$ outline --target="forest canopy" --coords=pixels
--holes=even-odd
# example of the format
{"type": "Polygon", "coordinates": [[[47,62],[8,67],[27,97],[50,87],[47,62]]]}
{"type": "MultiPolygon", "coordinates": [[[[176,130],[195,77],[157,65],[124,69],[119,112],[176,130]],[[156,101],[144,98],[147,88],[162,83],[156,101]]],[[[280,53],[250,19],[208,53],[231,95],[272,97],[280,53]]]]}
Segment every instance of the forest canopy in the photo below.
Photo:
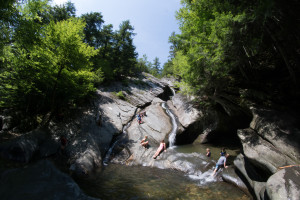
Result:
{"type": "Polygon", "coordinates": [[[299,13],[299,2],[291,0],[285,2],[278,0],[254,1],[224,0],[181,0],[182,7],[177,13],[176,17],[179,22],[181,33],[177,34],[173,33],[169,38],[171,45],[169,62],[164,65],[163,75],[175,76],[179,81],[178,86],[188,94],[204,97],[199,99],[210,99],[213,103],[217,99],[233,96],[239,99],[236,103],[240,103],[246,98],[269,106],[273,103],[284,104],[288,101],[296,102],[299,97],[299,54],[300,44],[298,35],[300,34],[299,13]]]}

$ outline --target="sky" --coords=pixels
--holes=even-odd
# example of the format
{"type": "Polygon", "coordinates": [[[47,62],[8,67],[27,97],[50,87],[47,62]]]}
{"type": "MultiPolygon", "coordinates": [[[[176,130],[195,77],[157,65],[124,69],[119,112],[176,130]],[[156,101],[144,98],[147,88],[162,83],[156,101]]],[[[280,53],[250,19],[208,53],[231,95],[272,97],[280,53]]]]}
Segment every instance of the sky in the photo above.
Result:
{"type": "MultiPolygon", "coordinates": [[[[70,0],[75,6],[77,16],[92,12],[100,12],[102,15],[105,22],[104,25],[112,24],[114,30],[118,30],[121,23],[126,20],[129,20],[131,25],[134,27],[134,33],[136,33],[133,41],[140,59],[145,53],[148,59],[146,60],[153,62],[154,58],[158,57],[162,67],[165,62],[167,62],[169,54],[170,46],[168,39],[172,32],[180,33],[178,21],[176,20],[175,15],[176,11],[181,7],[180,0],[70,0]]],[[[53,0],[54,4],[61,5],[69,0],[53,0]]]]}

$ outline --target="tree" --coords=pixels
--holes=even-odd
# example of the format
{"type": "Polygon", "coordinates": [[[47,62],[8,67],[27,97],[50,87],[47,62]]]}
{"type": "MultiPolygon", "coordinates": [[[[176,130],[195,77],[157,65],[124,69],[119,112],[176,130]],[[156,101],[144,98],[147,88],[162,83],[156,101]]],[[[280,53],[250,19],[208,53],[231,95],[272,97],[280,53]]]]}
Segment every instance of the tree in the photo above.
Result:
{"type": "Polygon", "coordinates": [[[103,17],[100,13],[95,12],[93,13],[84,14],[80,17],[86,22],[86,26],[84,30],[85,36],[85,42],[89,44],[90,46],[94,46],[97,49],[103,46],[104,39],[104,35],[102,33],[102,26],[104,22],[103,17]]]}
{"type": "Polygon", "coordinates": [[[50,20],[53,20],[57,22],[57,21],[61,21],[66,20],[72,17],[75,17],[76,11],[74,4],[75,3],[68,2],[61,5],[56,5],[50,9],[49,13],[50,17],[49,15],[50,20]]]}
{"type": "Polygon", "coordinates": [[[135,51],[136,47],[133,44],[133,36],[135,35],[133,32],[134,28],[131,26],[129,21],[128,20],[121,23],[119,29],[116,33],[115,36],[115,40],[113,48],[113,60],[114,68],[113,66],[115,76],[121,78],[122,76],[126,76],[131,75],[134,71],[134,66],[135,68],[137,54],[135,51]]]}
{"type": "Polygon", "coordinates": [[[159,58],[157,57],[155,57],[153,61],[151,72],[154,76],[159,76],[161,73],[160,65],[159,58]]]}
{"type": "Polygon", "coordinates": [[[151,69],[151,64],[147,59],[147,57],[144,53],[143,57],[138,59],[137,61],[136,68],[136,72],[138,73],[145,72],[149,73],[151,69]]]}
{"type": "MultiPolygon", "coordinates": [[[[0,93],[6,97],[2,99],[1,106],[14,106],[26,112],[35,113],[50,110],[54,111],[60,106],[64,106],[71,102],[75,102],[83,98],[95,89],[93,85],[95,78],[95,74],[91,72],[91,65],[90,58],[98,53],[97,51],[83,42],[84,36],[83,32],[85,24],[82,20],[74,18],[58,22],[51,21],[48,25],[40,24],[37,26],[32,25],[39,16],[29,12],[29,15],[25,15],[27,22],[16,29],[19,33],[16,34],[14,45],[10,47],[10,51],[6,51],[5,59],[6,63],[5,69],[1,75],[1,84],[0,93]],[[19,35],[22,35],[22,31],[30,30],[34,30],[35,27],[38,32],[29,31],[26,39],[20,39],[19,35]],[[29,38],[31,33],[35,40],[29,38]],[[34,44],[30,44],[30,39],[34,44]],[[34,16],[29,19],[28,16],[34,16]]],[[[24,9],[28,9],[25,5],[24,9]]]]}

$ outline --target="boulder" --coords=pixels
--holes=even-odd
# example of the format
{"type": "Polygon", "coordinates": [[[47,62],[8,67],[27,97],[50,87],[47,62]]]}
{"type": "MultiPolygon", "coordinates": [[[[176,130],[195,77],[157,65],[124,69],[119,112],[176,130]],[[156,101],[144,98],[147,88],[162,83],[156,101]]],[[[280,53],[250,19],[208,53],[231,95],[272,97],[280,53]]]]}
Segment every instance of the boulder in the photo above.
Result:
{"type": "Polygon", "coordinates": [[[273,200],[280,200],[284,199],[291,200],[299,200],[300,196],[300,167],[298,166],[293,166],[295,167],[291,167],[285,168],[272,175],[268,180],[267,182],[266,189],[268,196],[273,200]]]}
{"type": "Polygon", "coordinates": [[[249,129],[238,130],[238,135],[240,139],[243,146],[243,150],[246,157],[251,160],[251,162],[258,166],[262,169],[268,169],[268,171],[272,173],[272,174],[276,172],[279,167],[292,164],[294,163],[292,159],[284,154],[280,151],[274,146],[270,143],[262,138],[257,134],[257,132],[252,129],[248,128],[249,129]]]}
{"type": "Polygon", "coordinates": [[[8,199],[13,200],[26,199],[37,200],[41,199],[70,200],[76,199],[87,200],[95,200],[97,199],[85,195],[71,177],[61,172],[49,161],[45,160],[36,163],[32,165],[27,166],[23,168],[9,170],[5,172],[1,175],[0,184],[0,193],[1,199],[8,199]]]}
{"type": "Polygon", "coordinates": [[[249,196],[251,196],[251,193],[250,193],[248,188],[241,178],[238,176],[237,169],[235,167],[229,166],[229,167],[225,169],[227,170],[223,170],[222,175],[221,174],[223,180],[226,182],[231,184],[234,185],[240,189],[249,196]]]}
{"type": "Polygon", "coordinates": [[[203,125],[199,119],[203,116],[202,112],[193,107],[193,106],[189,99],[185,96],[179,93],[176,93],[172,98],[172,103],[173,105],[168,104],[170,108],[177,118],[179,123],[179,127],[181,127],[178,132],[176,138],[176,144],[185,144],[192,143],[198,136],[203,128],[203,125]]]}
{"type": "MultiPolygon", "coordinates": [[[[275,147],[279,151],[294,161],[295,164],[300,164],[300,137],[299,122],[299,118],[286,113],[281,112],[273,110],[260,108],[251,107],[253,118],[249,128],[256,130],[259,135],[266,140],[275,147]]],[[[285,165],[283,162],[281,166],[285,165]]]]}
{"type": "Polygon", "coordinates": [[[247,187],[253,189],[249,191],[252,193],[254,193],[254,196],[259,200],[264,200],[267,198],[265,194],[265,190],[266,184],[264,177],[261,177],[261,176],[255,169],[246,157],[245,157],[241,154],[239,154],[234,161],[234,164],[238,170],[241,174],[243,178],[241,179],[245,180],[245,185],[246,183],[247,187]]]}

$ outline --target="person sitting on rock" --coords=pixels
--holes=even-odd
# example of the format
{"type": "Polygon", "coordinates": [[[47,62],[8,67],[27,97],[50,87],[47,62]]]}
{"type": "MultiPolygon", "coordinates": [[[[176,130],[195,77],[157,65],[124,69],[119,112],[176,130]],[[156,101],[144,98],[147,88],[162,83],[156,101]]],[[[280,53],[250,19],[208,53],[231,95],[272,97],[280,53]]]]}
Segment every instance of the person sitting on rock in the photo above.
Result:
{"type": "Polygon", "coordinates": [[[215,174],[220,168],[224,166],[224,168],[226,168],[229,166],[226,166],[226,162],[227,158],[229,155],[230,154],[224,154],[226,155],[222,155],[217,162],[215,169],[212,175],[216,175],[215,174]]]}
{"type": "Polygon", "coordinates": [[[209,148],[207,148],[206,151],[206,156],[209,157],[211,156],[211,153],[209,148]]]}
{"type": "Polygon", "coordinates": [[[163,150],[166,151],[166,145],[163,139],[160,143],[160,145],[157,150],[153,157],[155,160],[157,157],[163,150]]]}
{"type": "Polygon", "coordinates": [[[146,135],[144,138],[144,139],[141,140],[140,144],[145,148],[149,147],[148,146],[149,141],[148,140],[146,135]]]}

